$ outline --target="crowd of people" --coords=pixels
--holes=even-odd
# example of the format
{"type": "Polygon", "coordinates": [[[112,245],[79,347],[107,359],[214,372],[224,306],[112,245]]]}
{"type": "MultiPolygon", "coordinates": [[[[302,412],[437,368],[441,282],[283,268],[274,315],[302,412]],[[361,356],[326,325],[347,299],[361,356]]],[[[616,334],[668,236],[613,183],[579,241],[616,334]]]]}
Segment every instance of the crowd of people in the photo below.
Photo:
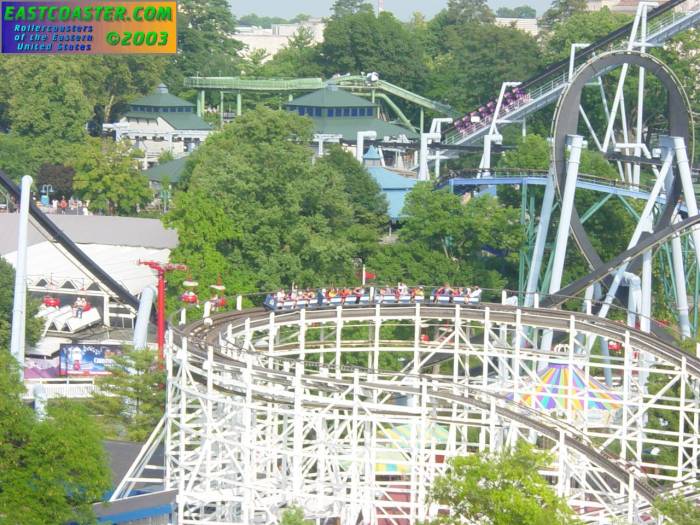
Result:
{"type": "Polygon", "coordinates": [[[290,290],[280,289],[275,293],[267,296],[264,305],[270,309],[352,305],[412,303],[421,302],[440,303],[475,304],[480,302],[482,291],[479,286],[465,287],[452,287],[448,284],[435,288],[427,293],[423,286],[410,287],[400,281],[395,287],[335,287],[312,289],[300,289],[293,285],[290,290]]]}
{"type": "MultiPolygon", "coordinates": [[[[489,102],[477,110],[472,112],[455,122],[455,128],[463,134],[469,134],[488,124],[493,120],[497,104],[494,100],[489,102]]],[[[516,87],[504,93],[500,114],[507,113],[529,101],[529,96],[522,88],[516,87]]]]}

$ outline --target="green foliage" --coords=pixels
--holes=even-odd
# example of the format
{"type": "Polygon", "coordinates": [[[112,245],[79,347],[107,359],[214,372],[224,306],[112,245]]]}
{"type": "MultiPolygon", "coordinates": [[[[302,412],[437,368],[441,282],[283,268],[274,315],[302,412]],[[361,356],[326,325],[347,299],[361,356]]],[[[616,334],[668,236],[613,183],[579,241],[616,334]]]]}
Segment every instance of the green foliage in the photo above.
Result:
{"type": "Polygon", "coordinates": [[[399,84],[403,87],[416,91],[421,91],[425,78],[424,51],[405,26],[390,13],[385,11],[376,16],[371,10],[361,10],[356,13],[332,18],[325,27],[324,40],[320,47],[327,77],[337,73],[354,73],[378,71],[382,79],[399,84]]]}
{"type": "Polygon", "coordinates": [[[185,76],[236,76],[240,71],[242,61],[238,56],[238,51],[244,46],[234,38],[236,23],[227,0],[181,0],[178,4],[178,53],[173,56],[166,69],[165,78],[166,84],[176,93],[182,88],[185,76]]]}
{"type": "Polygon", "coordinates": [[[21,399],[24,388],[20,381],[17,364],[7,351],[0,349],[0,388],[4,394],[0,398],[0,515],[8,525],[42,525],[48,523],[71,523],[86,524],[94,522],[91,504],[101,498],[111,485],[106,455],[101,443],[102,436],[86,413],[77,406],[61,402],[49,407],[47,420],[37,421],[32,411],[21,399]]]}
{"type": "Polygon", "coordinates": [[[64,196],[69,197],[73,195],[73,180],[75,173],[73,168],[59,164],[51,164],[45,163],[39,169],[34,184],[39,192],[45,184],[53,187],[53,193],[49,195],[50,199],[59,199],[64,196]]]}
{"type": "Polygon", "coordinates": [[[340,18],[353,15],[359,13],[373,13],[374,11],[372,5],[364,0],[336,0],[332,6],[333,18],[340,18]]]}
{"type": "Polygon", "coordinates": [[[496,12],[496,17],[511,18],[515,18],[532,19],[536,18],[537,14],[535,9],[527,5],[512,8],[504,7],[500,7],[496,12]]]}
{"type": "Polygon", "coordinates": [[[111,375],[98,378],[96,382],[99,388],[90,403],[90,407],[109,436],[122,439],[126,438],[133,441],[143,441],[149,436],[163,415],[165,402],[165,372],[158,363],[156,352],[148,349],[129,349],[121,355],[114,358],[114,365],[109,368],[111,375]]]}
{"type": "Polygon", "coordinates": [[[113,214],[127,214],[132,213],[152,200],[153,196],[146,179],[138,170],[128,143],[109,140],[89,139],[86,143],[86,147],[81,149],[72,166],[75,170],[74,189],[81,199],[89,201],[90,210],[113,214]]]}
{"type": "MultiPolygon", "coordinates": [[[[14,268],[0,256],[0,353],[9,350],[11,335],[11,325],[14,293],[15,275],[14,268]]],[[[26,341],[28,345],[34,344],[39,338],[43,324],[41,320],[35,317],[38,310],[38,302],[29,297],[27,301],[26,326],[26,341]]]]}
{"type": "Polygon", "coordinates": [[[546,30],[550,30],[560,23],[577,13],[581,13],[587,11],[587,0],[554,0],[548,10],[543,15],[540,20],[540,26],[546,30]]]}
{"type": "Polygon", "coordinates": [[[502,157],[500,165],[505,168],[514,169],[548,170],[550,161],[550,146],[546,139],[536,134],[529,134],[524,137],[519,138],[515,149],[505,152],[502,157]]]}
{"type": "Polygon", "coordinates": [[[178,195],[165,223],[178,229],[180,245],[172,257],[190,265],[194,277],[206,286],[214,282],[221,269],[233,269],[222,274],[229,291],[269,290],[295,282],[302,286],[350,282],[355,274],[351,259],[364,256],[377,245],[382,212],[378,188],[369,184],[368,177],[358,165],[353,166],[346,155],[332,151],[328,158],[312,164],[311,151],[304,143],[312,137],[311,121],[292,113],[259,108],[245,114],[205,143],[192,158],[183,182],[187,187],[187,193],[178,195]],[[353,173],[358,180],[349,180],[353,173]],[[368,190],[371,195],[360,195],[368,190]],[[352,171],[345,175],[349,165],[352,171]]]}
{"type": "Polygon", "coordinates": [[[270,28],[274,24],[291,24],[305,21],[311,18],[310,15],[304,14],[300,14],[291,19],[286,19],[281,17],[271,16],[262,16],[253,13],[238,17],[238,25],[245,26],[255,26],[265,28],[270,28]]]}
{"type": "Polygon", "coordinates": [[[261,69],[262,76],[273,77],[321,77],[323,73],[322,60],[319,47],[313,44],[313,36],[308,28],[302,27],[292,36],[285,48],[276,53],[272,60],[266,63],[261,69]]]}
{"type": "Polygon", "coordinates": [[[484,453],[451,459],[446,474],[437,478],[430,493],[430,500],[450,507],[450,515],[440,517],[430,523],[434,524],[488,523],[495,525],[571,525],[579,523],[563,499],[559,498],[538,471],[551,463],[551,458],[534,450],[531,446],[521,441],[514,448],[496,456],[484,453]]]}
{"type": "Polygon", "coordinates": [[[553,61],[569,57],[572,43],[591,43],[624,25],[630,21],[630,15],[612,12],[606,7],[596,11],[575,11],[555,25],[552,31],[546,35],[545,47],[548,60],[553,61]]]}
{"type": "Polygon", "coordinates": [[[433,99],[446,101],[452,105],[466,111],[495,97],[503,82],[516,78],[527,78],[541,67],[542,63],[537,40],[526,33],[511,27],[499,27],[494,25],[470,21],[445,27],[441,40],[442,51],[435,55],[429,95],[433,99]]]}
{"type": "Polygon", "coordinates": [[[304,513],[302,509],[298,507],[292,507],[285,510],[282,514],[280,522],[280,525],[312,525],[313,521],[304,519],[304,513]]]}
{"type": "Polygon", "coordinates": [[[658,498],[654,503],[654,515],[657,517],[662,516],[667,520],[674,525],[697,525],[700,521],[700,509],[694,502],[686,500],[680,496],[668,498],[658,498]]]}
{"type": "Polygon", "coordinates": [[[500,288],[506,285],[506,278],[515,279],[514,265],[517,261],[517,252],[523,240],[523,232],[519,220],[518,210],[503,205],[489,195],[471,199],[467,204],[462,204],[461,198],[444,190],[434,191],[429,183],[418,183],[407,197],[403,211],[405,215],[398,242],[384,247],[368,261],[368,267],[377,273],[380,282],[403,281],[414,284],[436,285],[447,282],[459,285],[477,284],[484,288],[500,288]],[[484,257],[483,250],[487,245],[503,252],[503,257],[484,257]]]}

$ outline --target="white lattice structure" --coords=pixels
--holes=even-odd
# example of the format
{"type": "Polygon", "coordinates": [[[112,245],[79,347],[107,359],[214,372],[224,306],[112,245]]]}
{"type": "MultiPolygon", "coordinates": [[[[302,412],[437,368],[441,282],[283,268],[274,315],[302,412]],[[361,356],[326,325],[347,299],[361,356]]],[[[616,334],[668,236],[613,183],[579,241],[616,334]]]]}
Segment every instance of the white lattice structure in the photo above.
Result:
{"type": "MultiPolygon", "coordinates": [[[[336,518],[339,523],[406,524],[436,516],[440,509],[427,500],[428,489],[448,458],[485,450],[498,451],[522,438],[551,453],[555,459],[544,474],[588,523],[610,523],[620,518],[632,523],[648,522],[650,500],[663,491],[688,489],[698,478],[700,397],[700,361],[651,336],[611,321],[560,311],[489,305],[461,307],[422,305],[378,306],[271,313],[258,310],[221,315],[210,328],[197,323],[184,333],[170,332],[168,351],[168,404],[163,434],[166,450],[165,489],[178,489],[178,523],[275,523],[283,507],[297,503],[315,518],[336,518]],[[533,389],[545,366],[578,370],[585,378],[604,377],[606,368],[612,372],[614,386],[573,388],[558,395],[560,407],[552,412],[539,405],[533,389]],[[608,359],[587,352],[590,340],[600,337],[623,341],[622,353],[608,359]],[[583,400],[607,393],[616,396],[615,408],[604,421],[583,400]],[[389,353],[404,358],[402,371],[381,371],[389,353]],[[553,330],[554,352],[537,351],[542,332],[553,330]],[[642,375],[650,393],[639,386],[642,375]]],[[[135,469],[114,495],[122,498],[140,479],[135,469]]]]}

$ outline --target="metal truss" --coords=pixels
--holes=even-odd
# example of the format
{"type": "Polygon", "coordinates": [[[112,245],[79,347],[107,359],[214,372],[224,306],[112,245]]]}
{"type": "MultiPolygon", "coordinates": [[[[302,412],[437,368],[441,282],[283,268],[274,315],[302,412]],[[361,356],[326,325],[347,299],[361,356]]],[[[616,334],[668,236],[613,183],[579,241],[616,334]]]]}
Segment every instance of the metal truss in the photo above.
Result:
{"type": "MultiPolygon", "coordinates": [[[[482,451],[498,452],[522,439],[552,454],[553,461],[542,473],[587,523],[612,523],[619,519],[649,524],[651,499],[669,490],[686,490],[697,479],[700,454],[700,361],[644,333],[593,316],[534,308],[521,309],[503,305],[457,306],[379,306],[271,313],[251,311],[219,317],[210,328],[168,334],[168,402],[162,438],[165,445],[165,489],[178,489],[177,523],[276,523],[285,506],[301,505],[310,517],[352,523],[404,525],[437,516],[442,509],[427,499],[429,488],[451,457],[482,451]],[[586,379],[586,387],[565,389],[557,394],[557,409],[547,410],[538,404],[535,390],[547,366],[575,370],[586,379]],[[621,354],[607,359],[588,350],[590,340],[614,337],[623,343],[621,354]],[[585,400],[607,392],[617,396],[615,410],[593,410],[585,400]],[[553,332],[553,350],[541,352],[538,341],[546,331],[553,332]],[[608,387],[587,379],[604,378],[607,370],[613,381],[608,387]],[[640,378],[655,387],[647,392],[640,386],[640,378]]],[[[123,486],[137,487],[142,475],[135,467],[123,486]]]]}

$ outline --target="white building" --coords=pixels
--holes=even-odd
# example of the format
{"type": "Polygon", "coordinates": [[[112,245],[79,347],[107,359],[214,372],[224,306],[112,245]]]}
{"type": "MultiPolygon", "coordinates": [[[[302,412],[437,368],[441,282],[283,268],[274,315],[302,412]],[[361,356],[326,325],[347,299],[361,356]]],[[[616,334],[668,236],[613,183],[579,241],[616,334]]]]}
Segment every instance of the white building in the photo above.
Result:
{"type": "Polygon", "coordinates": [[[496,25],[502,27],[515,27],[515,28],[535,36],[539,34],[538,20],[535,18],[513,18],[497,17],[495,21],[496,25]]]}
{"type": "Polygon", "coordinates": [[[236,32],[235,39],[243,43],[246,47],[242,52],[243,56],[248,56],[253,52],[261,49],[266,51],[267,55],[266,60],[271,59],[277,52],[286,47],[289,41],[301,28],[305,28],[311,32],[313,44],[322,43],[325,24],[321,19],[309,19],[311,20],[293,24],[275,24],[269,29],[252,26],[240,26],[236,28],[236,32]]]}
{"type": "Polygon", "coordinates": [[[128,113],[117,123],[103,124],[103,130],[107,133],[114,133],[115,140],[129,139],[135,147],[144,151],[145,156],[141,166],[145,169],[156,164],[161,154],[166,151],[171,152],[175,158],[180,157],[192,151],[207,138],[213,128],[196,114],[194,105],[169,93],[165,84],[160,84],[154,93],[131,102],[128,113]]]}

